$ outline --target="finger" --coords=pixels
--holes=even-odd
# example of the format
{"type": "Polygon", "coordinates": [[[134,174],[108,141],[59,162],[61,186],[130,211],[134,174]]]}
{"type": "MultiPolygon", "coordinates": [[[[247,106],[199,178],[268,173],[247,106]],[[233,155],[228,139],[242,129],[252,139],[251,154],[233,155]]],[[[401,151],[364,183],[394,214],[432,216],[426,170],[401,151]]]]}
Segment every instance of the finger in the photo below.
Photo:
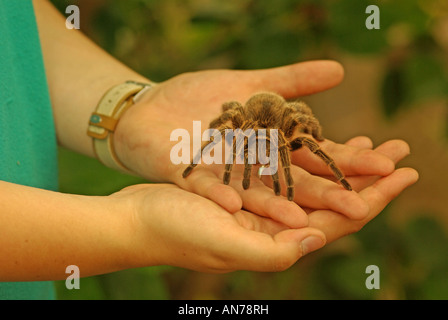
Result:
{"type": "Polygon", "coordinates": [[[418,173],[415,169],[409,168],[402,168],[395,171],[390,177],[386,177],[379,180],[374,184],[372,186],[365,189],[361,192],[361,196],[368,202],[371,209],[371,212],[365,221],[369,221],[375,217],[379,212],[383,210],[385,206],[397,196],[406,188],[417,182],[418,178],[419,178],[418,173]]]}
{"type": "Polygon", "coordinates": [[[390,175],[380,179],[372,185],[366,188],[360,192],[361,197],[368,203],[370,209],[368,215],[362,220],[352,220],[333,211],[327,210],[321,210],[315,211],[309,214],[310,227],[316,228],[324,232],[329,243],[345,235],[359,231],[364,225],[378,215],[385,207],[389,203],[405,189],[415,183],[418,179],[418,173],[414,169],[408,168],[402,168],[396,170],[390,175]]]}
{"type": "Polygon", "coordinates": [[[218,204],[230,213],[234,213],[242,208],[242,199],[236,190],[230,186],[223,184],[221,179],[220,179],[209,169],[201,167],[196,167],[189,176],[181,180],[177,180],[177,184],[184,189],[204,197],[218,204]]]}
{"type": "Polygon", "coordinates": [[[254,78],[254,90],[267,90],[276,92],[286,98],[292,98],[300,96],[307,95],[326,90],[339,84],[342,80],[344,76],[344,71],[342,66],[338,62],[326,60],[317,60],[298,63],[286,66],[268,69],[252,71],[254,78]]]}
{"type": "MultiPolygon", "coordinates": [[[[384,176],[390,174],[394,169],[394,164],[392,160],[386,156],[380,153],[369,149],[356,147],[350,145],[338,144],[328,140],[319,143],[322,150],[330,156],[335,162],[337,166],[341,169],[345,176],[356,175],[379,175],[384,176]]],[[[300,149],[291,153],[291,157],[292,163],[301,167],[313,174],[324,175],[333,175],[324,162],[304,146],[300,149]]]]}
{"type": "Polygon", "coordinates": [[[241,210],[234,213],[233,216],[238,222],[242,226],[246,229],[260,232],[268,234],[272,236],[284,230],[288,229],[290,228],[286,225],[273,219],[255,214],[251,212],[245,210],[241,210]]]}
{"type": "Polygon", "coordinates": [[[345,144],[346,145],[363,149],[371,149],[373,148],[373,144],[372,140],[368,137],[364,136],[357,136],[359,137],[355,137],[348,140],[345,144]]]}
{"type": "Polygon", "coordinates": [[[303,256],[324,246],[326,242],[325,236],[321,231],[311,228],[289,229],[283,230],[272,236],[261,232],[249,230],[245,230],[241,228],[232,234],[229,239],[229,234],[225,234],[227,239],[226,245],[223,249],[223,264],[216,269],[237,270],[247,270],[268,272],[275,271],[282,271],[287,269],[303,256]]]}
{"type": "MultiPolygon", "coordinates": [[[[405,141],[401,140],[391,140],[387,141],[376,148],[375,151],[389,158],[396,164],[404,158],[410,154],[410,150],[409,146],[405,141]]],[[[372,184],[380,178],[380,176],[361,176],[359,177],[353,177],[349,179],[352,186],[355,190],[361,190],[372,184]]]]}
{"type": "Polygon", "coordinates": [[[405,141],[397,139],[393,140],[387,141],[376,148],[375,151],[376,151],[388,157],[389,158],[396,164],[404,158],[410,154],[410,147],[405,141]]]}
{"type": "Polygon", "coordinates": [[[308,217],[304,210],[295,203],[283,197],[275,195],[273,190],[262,183],[257,177],[253,176],[251,179],[251,186],[246,190],[243,189],[239,180],[232,182],[232,186],[239,191],[241,197],[243,202],[243,207],[247,210],[262,216],[271,218],[292,228],[300,228],[308,225],[308,217]]]}
{"type": "MultiPolygon", "coordinates": [[[[356,192],[348,191],[338,184],[325,178],[313,175],[296,166],[292,166],[290,170],[294,181],[295,193],[294,201],[302,208],[321,209],[329,209],[340,213],[352,219],[363,219],[368,213],[369,209],[366,203],[356,192]]],[[[272,187],[272,181],[269,179],[263,179],[268,186],[272,187]]],[[[285,185],[283,182],[282,190],[286,190],[285,185]]]]}

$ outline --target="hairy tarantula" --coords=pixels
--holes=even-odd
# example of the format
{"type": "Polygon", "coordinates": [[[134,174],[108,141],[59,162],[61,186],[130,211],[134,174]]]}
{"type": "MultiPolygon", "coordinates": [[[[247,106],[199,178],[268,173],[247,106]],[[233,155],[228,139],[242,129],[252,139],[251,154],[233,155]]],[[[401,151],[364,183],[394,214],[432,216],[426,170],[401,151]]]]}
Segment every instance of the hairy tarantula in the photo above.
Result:
{"type": "MultiPolygon", "coordinates": [[[[294,182],[290,172],[290,153],[304,146],[324,161],[332,171],[334,175],[346,190],[353,190],[341,171],[336,165],[333,159],[325,153],[315,141],[305,136],[294,137],[294,134],[301,133],[310,134],[318,141],[323,141],[322,130],[318,121],[314,116],[310,108],[303,102],[286,102],[284,98],[274,93],[262,92],[251,97],[244,106],[235,101],[227,102],[222,105],[222,114],[210,123],[210,128],[218,129],[223,138],[226,129],[253,129],[257,132],[261,129],[278,129],[278,141],[276,145],[284,173],[287,189],[286,193],[288,200],[292,201],[294,197],[294,182]]],[[[249,189],[252,166],[248,161],[246,152],[244,159],[243,189],[249,189]]],[[[197,164],[197,160],[201,157],[201,152],[214,141],[212,136],[211,140],[204,143],[200,151],[183,173],[184,179],[188,176],[197,164]]],[[[233,162],[226,163],[223,179],[224,184],[229,184],[232,167],[236,157],[234,145],[233,162]]],[[[280,196],[281,189],[279,181],[278,171],[272,174],[274,193],[280,196]]],[[[265,138],[267,143],[271,143],[269,135],[265,138]]],[[[247,152],[247,139],[245,139],[244,148],[247,152]]]]}

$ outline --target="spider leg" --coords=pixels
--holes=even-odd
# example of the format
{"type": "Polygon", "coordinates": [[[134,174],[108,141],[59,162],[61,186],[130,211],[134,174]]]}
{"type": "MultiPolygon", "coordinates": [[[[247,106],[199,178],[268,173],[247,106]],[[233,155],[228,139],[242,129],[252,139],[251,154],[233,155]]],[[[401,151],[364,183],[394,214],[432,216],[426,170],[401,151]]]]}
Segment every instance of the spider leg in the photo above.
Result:
{"type": "MultiPolygon", "coordinates": [[[[275,195],[279,196],[281,193],[281,186],[279,180],[279,176],[278,167],[277,165],[277,170],[273,175],[272,173],[271,177],[273,181],[273,188],[275,195]]],[[[270,155],[270,150],[271,140],[270,131],[268,131],[267,134],[268,134],[267,139],[267,153],[269,157],[270,155]]],[[[278,140],[277,142],[277,148],[278,146],[278,140]]]]}
{"type": "Polygon", "coordinates": [[[248,138],[245,138],[244,147],[244,168],[243,179],[242,186],[243,184],[243,189],[248,189],[250,185],[250,181],[252,170],[253,163],[249,163],[249,150],[250,152],[248,145],[248,138]]]}
{"type": "Polygon", "coordinates": [[[279,176],[278,171],[271,176],[273,181],[273,188],[275,195],[279,196],[281,193],[281,188],[279,180],[279,176]]]}
{"type": "MultiPolygon", "coordinates": [[[[250,185],[250,181],[252,170],[252,166],[253,164],[249,162],[249,152],[253,150],[249,150],[249,137],[245,136],[243,146],[238,148],[238,153],[239,155],[242,150],[244,153],[244,169],[242,185],[244,190],[248,189],[250,185]]],[[[250,128],[254,129],[256,128],[256,124],[252,121],[246,121],[242,126],[241,130],[243,131],[250,128]]],[[[254,142],[253,140],[251,143],[255,142],[256,144],[256,138],[254,142]]]]}
{"type": "MultiPolygon", "coordinates": [[[[244,113],[244,109],[240,103],[236,102],[226,102],[222,106],[223,113],[216,119],[211,122],[210,125],[211,128],[220,125],[220,126],[231,120],[233,128],[228,127],[225,129],[232,129],[241,127],[243,125],[244,113]]],[[[233,160],[226,159],[224,175],[223,176],[223,183],[228,185],[230,181],[231,173],[236,157],[235,135],[232,141],[233,150],[231,155],[233,160]]]]}
{"type": "Polygon", "coordinates": [[[248,163],[248,158],[245,154],[244,160],[245,160],[244,166],[245,164],[245,167],[243,177],[243,181],[242,186],[243,184],[243,189],[247,190],[250,186],[250,179],[252,171],[252,164],[248,163]]]}
{"type": "Polygon", "coordinates": [[[308,130],[311,134],[317,141],[321,141],[325,140],[322,134],[322,129],[319,123],[316,118],[313,117],[311,123],[310,121],[310,126],[308,130]]]}
{"type": "MultiPolygon", "coordinates": [[[[223,112],[220,116],[215,119],[210,123],[209,128],[215,128],[219,130],[225,141],[225,129],[234,129],[225,123],[231,121],[234,127],[238,127],[242,124],[242,120],[244,117],[244,109],[240,103],[236,102],[223,103],[222,108],[223,112]]],[[[211,141],[207,141],[201,146],[201,150],[198,152],[192,160],[190,165],[185,170],[182,175],[185,179],[197,165],[201,157],[203,151],[209,144],[213,142],[213,137],[211,137],[211,141]]],[[[230,180],[230,172],[232,168],[226,164],[225,169],[227,173],[224,174],[224,182],[230,180]],[[225,177],[228,176],[228,178],[225,177]]]]}
{"type": "MultiPolygon", "coordinates": [[[[278,170],[276,172],[271,175],[271,177],[273,181],[273,188],[274,192],[277,196],[281,194],[281,186],[279,181],[279,177],[278,170]]],[[[271,143],[270,132],[269,130],[266,130],[266,135],[263,134],[261,138],[260,135],[257,135],[257,141],[264,139],[266,140],[266,153],[268,158],[270,155],[270,147],[271,143]]]]}
{"type": "Polygon", "coordinates": [[[351,185],[348,183],[340,169],[337,166],[332,158],[324,152],[316,142],[306,137],[298,137],[290,142],[291,151],[294,151],[300,148],[304,145],[308,147],[310,150],[312,152],[323,160],[332,171],[334,175],[337,179],[342,185],[345,189],[351,191],[352,189],[351,185]]]}
{"type": "Polygon", "coordinates": [[[314,116],[310,115],[298,115],[297,118],[298,123],[302,125],[303,127],[303,132],[309,134],[311,134],[315,139],[319,141],[323,141],[324,139],[322,135],[322,130],[320,125],[318,121],[314,116]]]}
{"type": "Polygon", "coordinates": [[[303,114],[312,115],[312,111],[310,107],[303,101],[298,101],[294,102],[291,102],[287,104],[292,107],[298,112],[303,114]]]}
{"type": "Polygon", "coordinates": [[[239,109],[237,110],[243,111],[243,107],[239,102],[235,101],[230,101],[222,104],[222,112],[225,112],[229,110],[230,109],[239,109]]]}
{"type": "MultiPolygon", "coordinates": [[[[223,183],[227,185],[230,183],[231,173],[231,172],[236,161],[237,154],[241,155],[241,152],[244,152],[245,146],[245,141],[246,139],[244,137],[242,144],[240,139],[237,139],[237,134],[234,134],[232,141],[232,154],[226,159],[225,170],[223,177],[223,183]],[[241,142],[237,144],[237,142],[241,142]],[[229,157],[231,156],[232,158],[229,157]]],[[[244,128],[240,130],[243,130],[246,126],[247,128],[247,123],[243,123],[241,127],[244,128]]],[[[245,162],[246,164],[246,159],[243,153],[244,164],[245,162]]],[[[244,180],[243,183],[244,185],[244,180]]]]}
{"type": "Polygon", "coordinates": [[[234,127],[239,128],[242,124],[244,117],[244,109],[240,103],[236,102],[225,102],[222,106],[223,113],[218,117],[210,122],[209,128],[215,128],[229,121],[232,121],[234,127]]]}
{"type": "Polygon", "coordinates": [[[225,169],[223,177],[223,183],[226,185],[228,185],[230,181],[231,173],[236,157],[236,147],[235,143],[236,139],[237,138],[233,137],[233,144],[232,142],[233,150],[231,156],[232,156],[232,160],[226,160],[225,169]]]}
{"type": "MultiPolygon", "coordinates": [[[[184,170],[183,174],[182,175],[185,179],[198,164],[200,159],[201,159],[204,149],[212,143],[216,144],[217,142],[214,141],[214,137],[212,136],[211,136],[209,141],[204,142],[201,147],[200,151],[197,152],[197,153],[192,160],[189,166],[184,170]]],[[[228,129],[232,129],[231,127],[227,126],[222,126],[219,128],[217,128],[223,138],[225,135],[225,130],[228,129]]]]}
{"type": "Polygon", "coordinates": [[[294,133],[294,128],[298,125],[300,126],[304,133],[311,134],[315,139],[319,141],[323,141],[325,139],[322,135],[322,129],[319,122],[312,112],[310,108],[304,101],[299,101],[295,102],[288,103],[289,107],[293,108],[295,112],[288,111],[285,115],[286,120],[284,120],[283,129],[285,133],[286,138],[290,138],[294,133]]]}
{"type": "Polygon", "coordinates": [[[290,169],[291,163],[290,156],[288,148],[288,144],[284,136],[283,132],[279,129],[279,144],[278,148],[280,157],[281,164],[284,172],[285,180],[287,188],[287,198],[289,201],[293,201],[295,192],[294,191],[294,181],[291,174],[290,169]]]}

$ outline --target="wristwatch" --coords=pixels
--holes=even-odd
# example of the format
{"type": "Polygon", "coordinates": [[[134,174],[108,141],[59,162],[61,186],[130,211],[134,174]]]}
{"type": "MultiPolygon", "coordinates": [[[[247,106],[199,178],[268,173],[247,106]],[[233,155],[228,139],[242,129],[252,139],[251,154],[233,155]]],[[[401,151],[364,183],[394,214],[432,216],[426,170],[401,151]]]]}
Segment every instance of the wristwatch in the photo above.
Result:
{"type": "Polygon", "coordinates": [[[152,88],[155,85],[151,83],[144,83],[133,81],[127,81],[109,89],[100,100],[95,111],[91,115],[87,132],[88,135],[93,138],[93,147],[97,158],[106,166],[129,174],[133,174],[118,158],[115,152],[113,144],[113,135],[116,127],[121,115],[141,97],[144,93],[152,88]]]}

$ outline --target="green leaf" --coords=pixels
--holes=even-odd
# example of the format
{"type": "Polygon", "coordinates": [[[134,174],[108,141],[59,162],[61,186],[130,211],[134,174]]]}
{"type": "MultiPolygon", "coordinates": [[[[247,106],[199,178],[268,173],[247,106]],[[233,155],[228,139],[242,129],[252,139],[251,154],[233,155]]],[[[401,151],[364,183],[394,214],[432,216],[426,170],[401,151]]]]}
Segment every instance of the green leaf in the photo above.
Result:
{"type": "Polygon", "coordinates": [[[278,31],[268,28],[260,30],[252,30],[253,33],[260,32],[260,35],[256,37],[249,37],[243,45],[241,52],[241,63],[247,68],[265,68],[274,67],[295,62],[297,61],[300,55],[302,46],[300,37],[294,33],[286,31],[278,31]]]}
{"type": "Polygon", "coordinates": [[[448,300],[448,287],[447,283],[448,275],[448,266],[443,270],[439,270],[430,274],[424,281],[419,289],[420,293],[420,299],[439,300],[448,300]]]}
{"type": "Polygon", "coordinates": [[[441,61],[431,54],[423,53],[419,53],[410,57],[410,58],[406,63],[403,70],[403,75],[405,83],[407,96],[406,97],[407,103],[415,103],[430,98],[438,98],[443,97],[448,98],[448,78],[444,66],[441,61]]]}
{"type": "Polygon", "coordinates": [[[407,245],[407,254],[414,263],[420,263],[424,268],[428,270],[443,269],[448,268],[448,238],[441,226],[437,222],[436,220],[422,216],[410,222],[407,226],[403,233],[404,240],[407,245]]]}
{"type": "Polygon", "coordinates": [[[383,11],[383,6],[380,6],[380,29],[376,29],[368,30],[365,24],[366,20],[369,16],[365,11],[368,6],[373,3],[369,1],[363,0],[351,1],[353,0],[332,1],[328,6],[330,39],[335,42],[343,49],[351,53],[360,54],[372,54],[381,52],[387,46],[385,30],[389,23],[381,18],[381,14],[383,11]]]}
{"type": "Polygon", "coordinates": [[[403,70],[400,68],[393,68],[388,70],[382,82],[381,89],[381,93],[383,112],[386,117],[390,118],[394,116],[403,106],[406,99],[407,94],[406,92],[407,88],[405,83],[403,70]]]}
{"type": "MultiPolygon", "coordinates": [[[[318,288],[311,288],[311,295],[318,295],[326,299],[374,299],[377,290],[367,288],[365,283],[369,274],[366,274],[366,268],[370,265],[377,265],[381,271],[387,270],[383,260],[380,254],[364,252],[350,255],[335,254],[320,260],[313,269],[313,280],[312,285],[318,285],[318,288]]],[[[380,273],[380,289],[382,282],[382,276],[380,273]]]]}
{"type": "Polygon", "coordinates": [[[392,66],[386,73],[381,86],[381,94],[383,105],[383,111],[386,117],[392,117],[399,111],[410,107],[415,104],[429,99],[438,98],[443,98],[448,99],[448,77],[443,64],[436,56],[430,53],[425,53],[418,52],[411,55],[404,61],[397,65],[392,66]]]}
{"type": "Polygon", "coordinates": [[[155,300],[168,299],[169,297],[168,289],[161,274],[162,269],[158,269],[157,267],[151,267],[147,268],[131,269],[98,276],[100,282],[108,299],[117,300],[132,299],[130,300],[145,299],[153,299],[155,300]]]}
{"type": "Polygon", "coordinates": [[[58,148],[59,166],[59,191],[66,193],[89,195],[108,195],[121,189],[129,185],[148,182],[141,178],[121,173],[102,165],[98,160],[81,155],[63,148],[58,148]]]}
{"type": "Polygon", "coordinates": [[[65,280],[61,281],[56,281],[55,283],[56,295],[57,299],[62,300],[103,300],[107,298],[107,297],[101,284],[98,277],[94,276],[95,277],[86,277],[80,279],[80,289],[74,289],[68,290],[65,284],[65,280]]]}

